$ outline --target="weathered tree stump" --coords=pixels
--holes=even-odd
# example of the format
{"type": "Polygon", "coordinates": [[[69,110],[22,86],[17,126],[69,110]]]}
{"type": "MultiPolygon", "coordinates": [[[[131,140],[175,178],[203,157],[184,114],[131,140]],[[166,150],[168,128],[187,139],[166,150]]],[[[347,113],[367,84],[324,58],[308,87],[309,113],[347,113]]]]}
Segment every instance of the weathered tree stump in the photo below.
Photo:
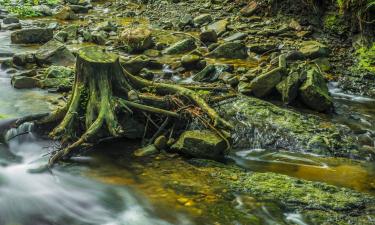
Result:
{"type": "Polygon", "coordinates": [[[133,114],[132,109],[144,112],[163,115],[165,117],[172,117],[179,118],[180,114],[168,108],[164,109],[153,107],[161,103],[152,104],[152,99],[148,98],[147,101],[148,105],[142,104],[142,99],[134,101],[135,100],[129,97],[130,93],[138,93],[140,89],[148,88],[154,90],[156,95],[175,95],[182,96],[188,99],[208,115],[213,125],[217,130],[224,129],[228,130],[231,129],[231,125],[223,119],[200,97],[193,90],[173,84],[158,83],[145,80],[129,73],[122,67],[116,54],[106,52],[102,48],[95,46],[82,48],[78,53],[76,64],[76,73],[72,93],[66,106],[47,117],[37,122],[39,124],[46,124],[59,121],[59,125],[50,133],[50,136],[61,141],[65,148],[57,152],[50,159],[50,165],[77,149],[93,145],[103,139],[109,138],[126,136],[127,130],[124,126],[124,118],[127,120],[139,120],[146,119],[133,114]]]}

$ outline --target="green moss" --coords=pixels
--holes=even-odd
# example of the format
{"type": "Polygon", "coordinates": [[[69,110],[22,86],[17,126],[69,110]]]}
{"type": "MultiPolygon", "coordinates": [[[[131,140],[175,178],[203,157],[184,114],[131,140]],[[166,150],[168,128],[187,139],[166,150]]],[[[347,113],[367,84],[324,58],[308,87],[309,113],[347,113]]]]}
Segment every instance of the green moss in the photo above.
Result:
{"type": "Polygon", "coordinates": [[[372,73],[375,73],[375,43],[373,43],[371,47],[362,47],[359,49],[357,51],[359,61],[358,66],[362,69],[366,70],[372,73]]]}
{"type": "Polygon", "coordinates": [[[328,14],[324,17],[324,29],[327,31],[337,34],[343,34],[348,30],[348,26],[346,24],[343,15],[338,13],[333,12],[328,14]]]}

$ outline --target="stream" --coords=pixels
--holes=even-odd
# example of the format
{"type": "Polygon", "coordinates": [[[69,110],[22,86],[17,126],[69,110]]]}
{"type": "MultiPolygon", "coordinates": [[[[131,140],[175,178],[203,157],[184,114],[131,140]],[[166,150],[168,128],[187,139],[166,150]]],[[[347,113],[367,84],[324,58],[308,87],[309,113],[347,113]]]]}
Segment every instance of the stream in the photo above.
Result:
{"type": "MultiPolygon", "coordinates": [[[[281,208],[278,203],[260,202],[239,194],[234,201],[218,196],[214,193],[222,187],[209,184],[201,178],[181,172],[181,176],[185,176],[193,182],[206,184],[201,190],[194,192],[194,196],[201,195],[204,200],[196,201],[197,207],[188,209],[193,203],[186,197],[191,195],[192,190],[182,190],[173,185],[164,183],[166,178],[159,177],[158,173],[147,168],[147,163],[152,163],[156,168],[164,166],[173,166],[173,157],[156,156],[155,162],[145,162],[141,159],[124,159],[123,154],[119,156],[118,150],[129,152],[136,148],[138,144],[128,143],[113,143],[99,147],[97,152],[84,157],[76,157],[72,159],[75,163],[62,165],[47,173],[33,173],[33,169],[47,162],[49,154],[57,144],[51,141],[38,138],[32,131],[32,124],[25,124],[19,128],[8,131],[9,144],[0,144],[0,225],[12,225],[16,224],[29,225],[114,225],[221,224],[243,224],[231,218],[221,221],[217,218],[211,218],[204,215],[204,211],[214,206],[233,209],[258,218],[261,224],[295,224],[300,225],[311,224],[300,215],[281,208]],[[251,205],[251,211],[248,202],[257,202],[251,205]],[[14,137],[22,133],[27,134],[14,137]]],[[[277,152],[259,148],[237,150],[229,156],[237,165],[255,172],[274,172],[308,180],[323,182],[375,195],[375,165],[372,163],[347,159],[323,157],[316,155],[281,151],[277,152]]],[[[334,99],[336,113],[327,119],[350,127],[363,145],[375,146],[375,100],[345,93],[336,87],[336,83],[331,83],[330,91],[334,99]]],[[[9,71],[0,70],[0,117],[11,118],[50,111],[54,107],[52,103],[59,95],[36,89],[15,90],[11,85],[9,71]]],[[[35,50],[35,46],[10,45],[10,31],[0,31],[0,61],[20,52],[35,50]]],[[[164,175],[173,179],[176,174],[167,171],[164,175]]]]}

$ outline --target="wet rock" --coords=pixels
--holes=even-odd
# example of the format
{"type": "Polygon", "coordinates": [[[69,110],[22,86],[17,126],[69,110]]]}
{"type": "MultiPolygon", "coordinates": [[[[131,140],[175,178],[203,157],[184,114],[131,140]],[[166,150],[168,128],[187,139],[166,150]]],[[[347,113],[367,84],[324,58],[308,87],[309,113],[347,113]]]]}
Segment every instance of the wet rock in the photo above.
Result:
{"type": "Polygon", "coordinates": [[[50,66],[45,72],[45,78],[70,78],[74,77],[74,70],[68,67],[60,66],[50,66]]]}
{"type": "Polygon", "coordinates": [[[244,7],[240,10],[240,14],[243,16],[249,17],[250,16],[254,15],[254,14],[258,8],[258,3],[256,1],[252,1],[250,2],[244,7]]]}
{"type": "Polygon", "coordinates": [[[197,66],[201,60],[201,57],[197,55],[193,54],[187,54],[189,55],[184,55],[181,59],[181,63],[184,68],[189,69],[193,69],[197,68],[197,66]]]}
{"type": "Polygon", "coordinates": [[[3,19],[3,24],[6,24],[19,23],[19,19],[15,17],[8,17],[3,19]]]}
{"type": "Polygon", "coordinates": [[[226,142],[220,137],[214,133],[208,130],[194,130],[188,131],[183,132],[175,144],[171,146],[171,149],[177,152],[189,155],[190,156],[198,158],[218,159],[222,159],[224,157],[224,153],[227,147],[226,142]]]}
{"type": "Polygon", "coordinates": [[[35,56],[37,64],[42,65],[53,65],[66,66],[70,66],[74,65],[75,61],[75,58],[73,54],[67,49],[65,45],[60,42],[56,40],[52,40],[40,47],[40,48],[35,54],[35,56]]]}
{"type": "Polygon", "coordinates": [[[184,16],[183,16],[180,20],[178,24],[179,27],[182,28],[186,26],[194,24],[193,23],[193,19],[191,15],[186,15],[184,16]]]}
{"type": "Polygon", "coordinates": [[[327,46],[316,41],[307,41],[303,42],[299,50],[299,51],[305,55],[305,57],[312,59],[320,57],[325,57],[329,55],[330,51],[328,47],[327,46]]]}
{"type": "Polygon", "coordinates": [[[42,15],[43,16],[52,16],[53,14],[52,10],[49,6],[45,5],[41,4],[43,5],[40,5],[32,6],[32,9],[37,13],[42,15]]]}
{"type": "Polygon", "coordinates": [[[293,102],[297,97],[299,88],[306,78],[306,73],[304,72],[299,73],[297,72],[293,72],[288,76],[283,79],[279,84],[277,84],[276,88],[281,95],[282,96],[282,100],[283,102],[288,104],[293,102]]]}
{"type": "Polygon", "coordinates": [[[56,90],[62,91],[66,90],[70,90],[72,86],[74,78],[74,70],[70,68],[62,66],[51,66],[45,71],[44,75],[44,79],[39,82],[39,87],[44,88],[53,88],[56,90]]]}
{"type": "Polygon", "coordinates": [[[66,42],[68,38],[68,33],[64,31],[60,31],[54,35],[54,39],[56,39],[58,41],[62,42],[66,42]]]}
{"type": "Polygon", "coordinates": [[[154,69],[162,69],[164,65],[155,60],[145,56],[141,55],[130,60],[125,60],[125,61],[121,59],[120,62],[123,67],[128,71],[133,74],[138,74],[143,68],[154,69]]]}
{"type": "Polygon", "coordinates": [[[38,74],[37,73],[35,69],[30,70],[22,71],[14,75],[14,76],[25,77],[34,77],[38,74]]]}
{"type": "Polygon", "coordinates": [[[227,42],[231,42],[245,39],[247,36],[247,34],[241,32],[237,32],[230,36],[225,38],[224,41],[227,42]]]}
{"type": "Polygon", "coordinates": [[[11,39],[12,43],[17,44],[28,44],[43,43],[47,42],[53,38],[53,32],[51,29],[39,28],[31,28],[29,29],[24,29],[16,31],[14,31],[11,35],[11,39]]]}
{"type": "Polygon", "coordinates": [[[28,63],[33,63],[35,62],[35,58],[33,54],[31,53],[18,53],[20,54],[15,54],[12,59],[14,65],[19,66],[24,66],[28,63]]]}
{"type": "Polygon", "coordinates": [[[213,20],[212,16],[209,14],[202,14],[198,16],[193,19],[193,21],[195,25],[195,26],[199,27],[205,24],[211,23],[213,20]]]}
{"type": "Polygon", "coordinates": [[[219,58],[242,59],[246,58],[248,57],[247,52],[247,46],[240,42],[227,42],[219,46],[209,53],[207,55],[208,57],[219,58]]]}
{"type": "MultiPolygon", "coordinates": [[[[151,31],[150,31],[146,29],[140,29],[131,31],[130,29],[126,29],[123,33],[124,36],[121,38],[134,38],[133,36],[137,35],[139,36],[141,35],[146,36],[146,34],[147,34],[151,35],[151,31]]],[[[95,30],[109,32],[113,31],[117,31],[117,26],[113,23],[109,21],[105,21],[100,23],[95,27],[95,30]]]]}
{"type": "Polygon", "coordinates": [[[163,54],[179,54],[186,53],[186,52],[194,50],[197,47],[195,43],[194,39],[189,38],[180,41],[163,50],[163,54]]]}
{"type": "Polygon", "coordinates": [[[121,33],[120,38],[120,42],[128,47],[130,52],[136,52],[143,51],[147,49],[152,47],[154,44],[152,37],[152,33],[149,29],[143,28],[138,28],[134,29],[132,28],[128,28],[130,29],[126,29],[121,33]]]}
{"type": "Polygon", "coordinates": [[[287,53],[286,54],[286,60],[291,61],[301,60],[305,60],[306,58],[304,54],[302,52],[298,51],[291,51],[287,53]]]}
{"type": "Polygon", "coordinates": [[[38,83],[38,79],[30,77],[18,76],[13,76],[11,80],[11,83],[14,88],[21,89],[34,88],[36,87],[38,83]]]}
{"type": "Polygon", "coordinates": [[[306,80],[299,89],[302,102],[312,109],[320,112],[328,110],[332,107],[332,102],[331,98],[329,94],[327,85],[321,73],[316,70],[317,69],[311,68],[313,69],[308,70],[306,80]]]}
{"type": "Polygon", "coordinates": [[[19,23],[11,23],[13,24],[9,24],[3,27],[1,27],[5,30],[15,30],[23,28],[21,27],[23,26],[19,23]]]}
{"type": "Polygon", "coordinates": [[[252,44],[248,46],[250,52],[255,52],[253,53],[261,54],[272,51],[273,50],[277,50],[277,45],[268,43],[261,43],[257,44],[252,44]]]}
{"type": "Polygon", "coordinates": [[[202,31],[213,30],[217,33],[218,36],[221,36],[227,29],[227,25],[228,27],[229,21],[227,19],[223,19],[208,25],[204,27],[203,27],[202,31]]]}
{"type": "Polygon", "coordinates": [[[222,74],[226,72],[232,72],[233,67],[223,64],[217,64],[215,65],[208,65],[201,71],[195,75],[194,75],[193,79],[194,81],[203,82],[213,82],[217,81],[222,74]]]}
{"type": "Polygon", "coordinates": [[[204,43],[212,43],[217,42],[218,36],[217,38],[217,33],[213,30],[207,30],[202,32],[201,32],[199,36],[200,40],[204,43]]]}
{"type": "Polygon", "coordinates": [[[79,25],[73,24],[74,25],[69,25],[61,30],[61,32],[63,32],[67,33],[67,40],[73,40],[77,39],[78,33],[79,25]]]}
{"type": "Polygon", "coordinates": [[[77,16],[71,8],[72,7],[67,6],[65,6],[61,8],[55,13],[54,17],[61,20],[73,20],[78,18],[77,16]]]}
{"type": "Polygon", "coordinates": [[[87,7],[80,5],[71,5],[69,6],[74,13],[78,13],[82,14],[84,13],[88,13],[89,9],[87,7]]]}
{"type": "Polygon", "coordinates": [[[263,97],[269,94],[281,80],[282,76],[282,73],[283,69],[281,68],[277,68],[265,73],[260,75],[253,79],[250,83],[246,90],[247,90],[246,94],[247,94],[251,93],[257,97],[263,97]]]}
{"type": "Polygon", "coordinates": [[[107,33],[106,33],[103,31],[93,31],[90,35],[92,41],[96,44],[101,45],[105,45],[107,40],[107,33]]]}

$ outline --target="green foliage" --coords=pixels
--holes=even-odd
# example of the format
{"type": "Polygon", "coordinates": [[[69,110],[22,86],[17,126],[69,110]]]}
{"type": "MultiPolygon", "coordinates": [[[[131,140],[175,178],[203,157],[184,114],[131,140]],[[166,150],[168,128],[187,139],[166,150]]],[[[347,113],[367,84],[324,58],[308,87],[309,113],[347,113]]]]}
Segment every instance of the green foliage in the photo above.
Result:
{"type": "Polygon", "coordinates": [[[359,59],[359,67],[373,73],[375,73],[375,43],[373,43],[371,47],[362,47],[359,49],[357,51],[359,59]]]}
{"type": "Polygon", "coordinates": [[[5,7],[10,13],[16,15],[20,17],[33,17],[42,16],[42,14],[36,11],[33,7],[39,5],[43,4],[50,5],[56,5],[61,1],[59,0],[26,0],[22,1],[16,0],[17,1],[5,0],[0,0],[0,5],[5,7]]]}
{"type": "Polygon", "coordinates": [[[324,29],[330,32],[338,34],[344,34],[345,32],[348,28],[342,15],[338,13],[329,13],[331,14],[327,14],[324,18],[324,29]]]}

